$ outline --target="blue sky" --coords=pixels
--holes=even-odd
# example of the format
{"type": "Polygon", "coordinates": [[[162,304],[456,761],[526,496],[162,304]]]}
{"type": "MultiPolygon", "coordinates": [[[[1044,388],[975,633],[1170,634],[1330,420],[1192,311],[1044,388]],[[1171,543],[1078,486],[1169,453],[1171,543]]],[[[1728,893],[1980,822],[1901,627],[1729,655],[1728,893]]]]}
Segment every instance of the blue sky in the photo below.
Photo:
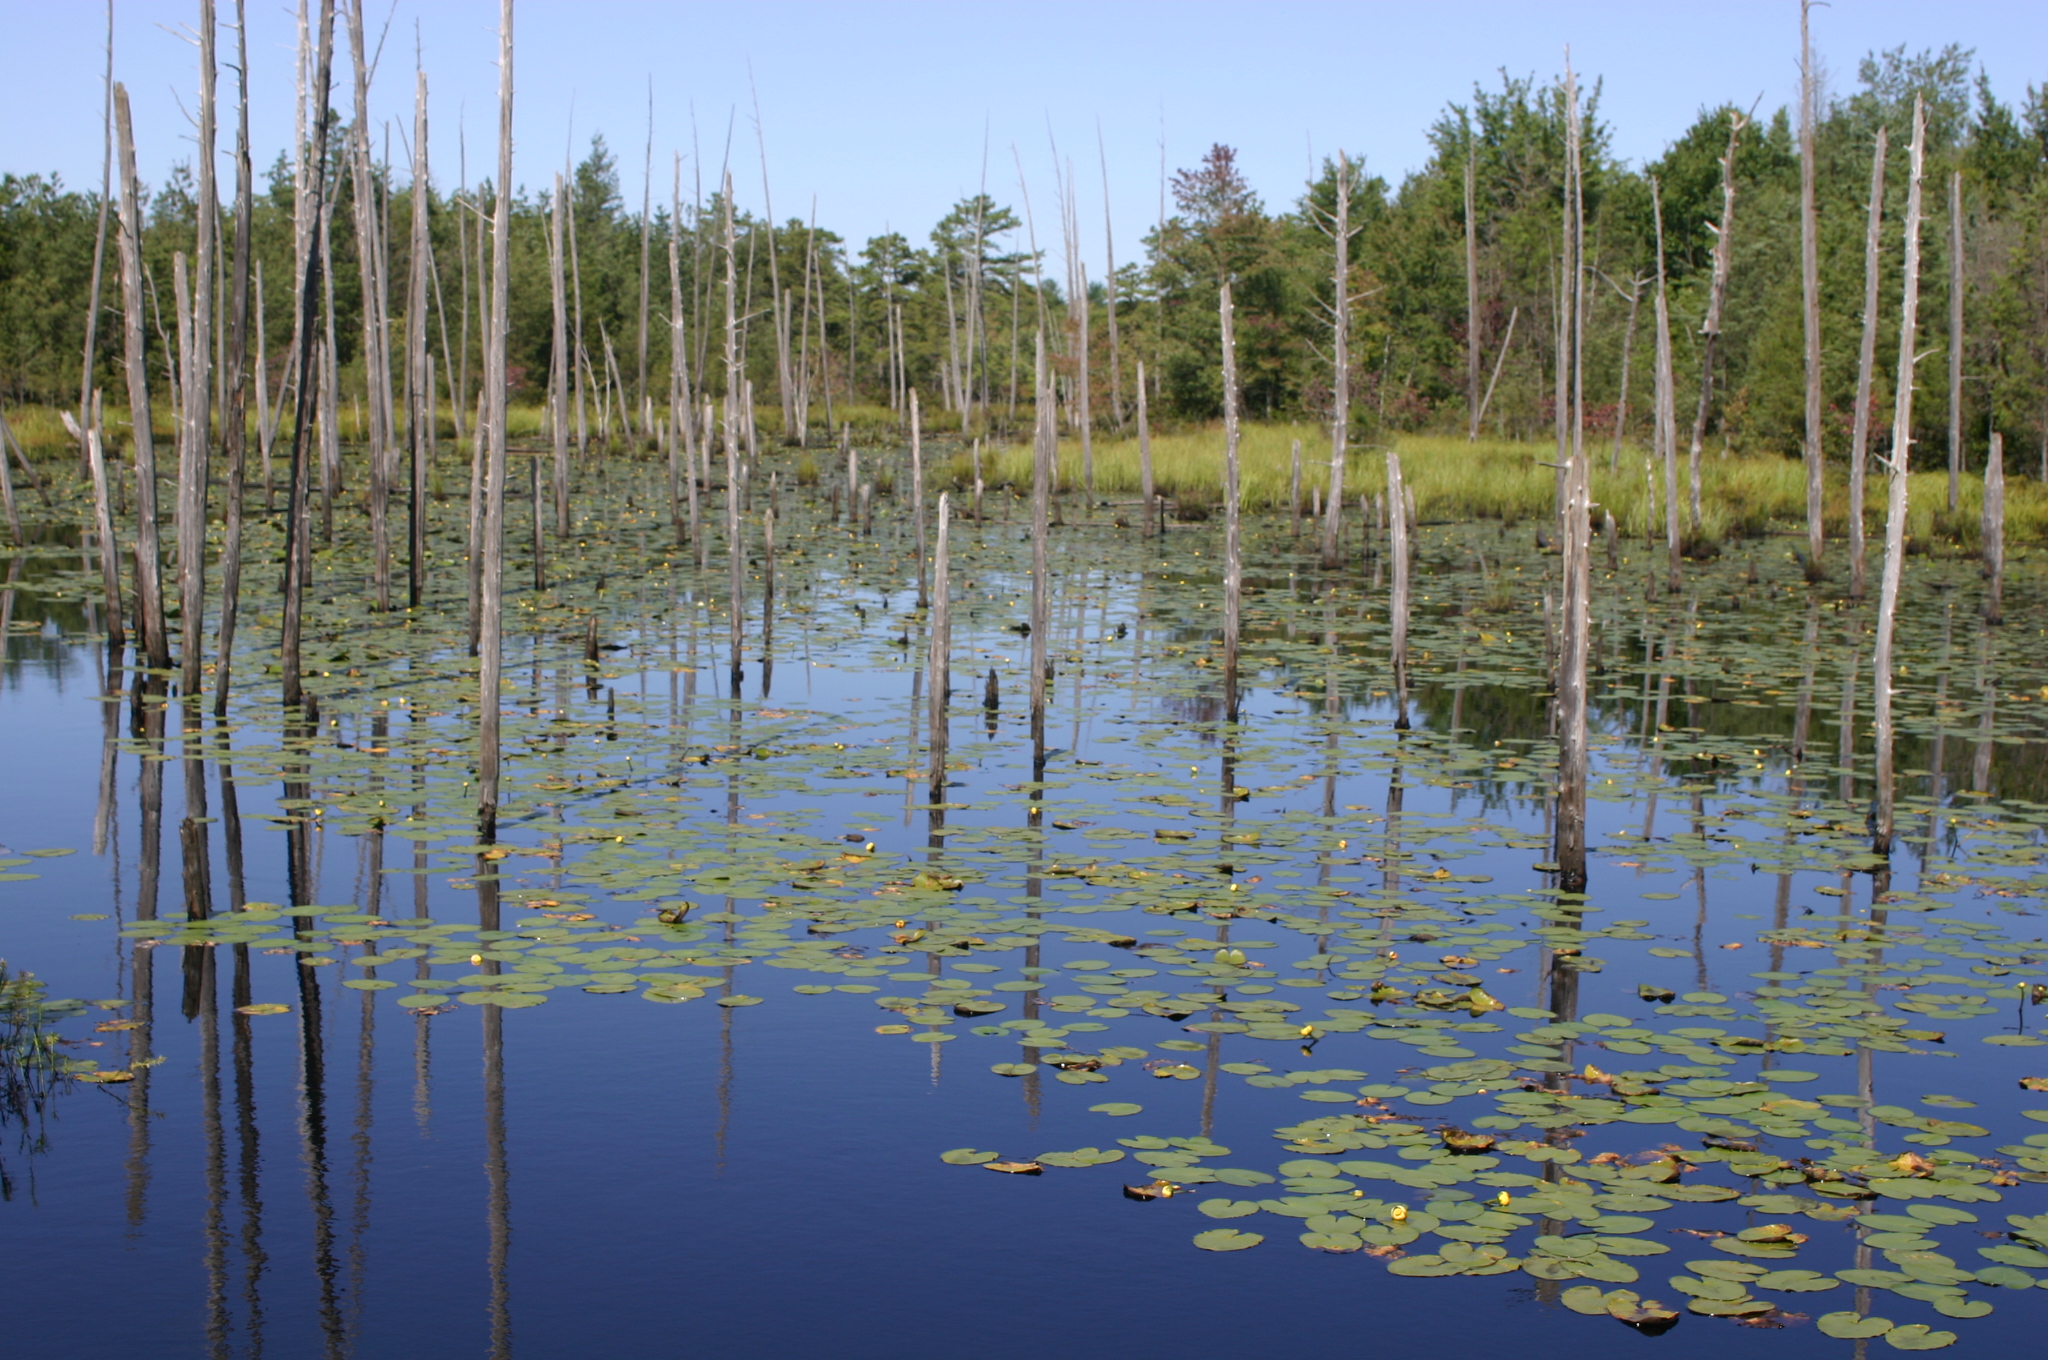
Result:
{"type": "MultiPolygon", "coordinates": [[[[1162,130],[1168,168],[1192,164],[1211,142],[1228,141],[1269,205],[1292,202],[1314,157],[1344,147],[1394,183],[1426,157],[1425,129],[1446,104],[1509,73],[1558,74],[1568,43],[1581,74],[1604,81],[1603,109],[1623,159],[1652,159],[1704,106],[1727,100],[1788,104],[1796,88],[1797,0],[1649,4],[1588,0],[1438,0],[1434,3],[1116,3],[989,6],[917,2],[696,4],[522,0],[517,12],[515,180],[537,188],[575,151],[601,130],[620,158],[629,201],[638,202],[653,80],[656,198],[667,194],[675,151],[684,154],[684,196],[700,153],[708,191],[730,144],[736,193],[758,211],[764,187],[752,105],[758,91],[776,217],[817,216],[856,243],[892,227],[920,238],[952,202],[981,186],[1021,210],[1020,159],[1041,246],[1058,247],[1054,147],[1073,166],[1091,273],[1100,273],[1104,196],[1099,124],[1120,256],[1128,259],[1159,210],[1162,130]]],[[[59,172],[74,186],[99,183],[104,9],[90,0],[0,0],[10,62],[0,89],[0,170],[59,172]]],[[[391,24],[372,97],[373,114],[409,137],[415,37],[432,85],[434,179],[445,188],[457,178],[457,125],[465,125],[471,178],[495,164],[496,5],[492,0],[372,0],[370,28],[391,24]]],[[[2048,5],[1964,0],[1838,0],[1815,11],[1816,45],[1836,89],[1851,87],[1859,57],[1875,47],[1969,46],[2005,99],[2048,77],[2048,5]]],[[[191,153],[196,51],[182,32],[197,4],[120,0],[115,7],[115,69],[134,101],[141,175],[151,181],[191,153]]],[[[253,138],[261,167],[290,142],[293,8],[276,0],[250,4],[253,138]]],[[[347,46],[338,32],[335,106],[351,108],[347,46]]]]}

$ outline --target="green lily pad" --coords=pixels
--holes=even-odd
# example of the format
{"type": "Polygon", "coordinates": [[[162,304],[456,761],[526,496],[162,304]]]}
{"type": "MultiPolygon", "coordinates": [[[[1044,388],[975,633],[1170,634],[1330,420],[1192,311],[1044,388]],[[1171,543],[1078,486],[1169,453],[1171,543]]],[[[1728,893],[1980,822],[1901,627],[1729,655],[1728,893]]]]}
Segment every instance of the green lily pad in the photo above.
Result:
{"type": "Polygon", "coordinates": [[[1265,1240],[1263,1235],[1231,1229],[1216,1229],[1197,1234],[1193,1239],[1194,1245],[1203,1250],[1217,1252],[1239,1251],[1255,1247],[1265,1240]]]}
{"type": "Polygon", "coordinates": [[[1816,1328],[1825,1335],[1839,1339],[1855,1339],[1882,1336],[1894,1329],[1894,1324],[1888,1319],[1845,1311],[1824,1314],[1815,1321],[1816,1328]]]}
{"type": "Polygon", "coordinates": [[[1954,1343],[1957,1338],[1955,1333],[1933,1329],[1923,1324],[1912,1324],[1891,1329],[1883,1335],[1887,1343],[1898,1350],[1919,1351],[1944,1348],[1954,1343]]]}

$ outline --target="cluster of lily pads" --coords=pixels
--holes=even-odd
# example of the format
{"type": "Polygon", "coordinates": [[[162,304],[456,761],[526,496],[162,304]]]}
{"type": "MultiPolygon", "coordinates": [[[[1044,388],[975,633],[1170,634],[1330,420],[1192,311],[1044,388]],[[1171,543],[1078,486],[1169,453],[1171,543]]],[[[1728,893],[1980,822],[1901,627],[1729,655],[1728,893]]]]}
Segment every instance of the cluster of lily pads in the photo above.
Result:
{"type": "MultiPolygon", "coordinates": [[[[719,578],[621,528],[561,554],[567,582],[522,604],[504,699],[509,794],[498,840],[479,845],[470,811],[474,669],[452,620],[351,618],[331,599],[317,609],[322,727],[311,739],[277,731],[257,688],[226,727],[119,742],[141,758],[231,761],[236,787],[304,786],[248,820],[324,828],[369,846],[381,897],[329,906],[269,903],[125,926],[138,947],[268,951],[429,1016],[461,1005],[523,1008],[572,992],[739,1007],[828,995],[871,998],[880,1037],[983,1048],[993,1077],[1084,1088],[1237,1078],[1261,1100],[1319,1107],[1274,1129],[1284,1159],[1264,1170],[1202,1136],[1147,1134],[1026,1158],[955,1148],[944,1161],[1023,1175],[1132,1163],[1131,1199],[1195,1200],[1209,1252],[1260,1246],[1247,1220],[1281,1217],[1309,1249],[1379,1258],[1395,1276],[1524,1275],[1572,1309],[1656,1332],[1681,1315],[1784,1321],[1801,1294],[1878,1290],[1965,1319],[2048,1273],[2043,1217],[2007,1211],[2048,1179],[2048,1130],[1989,1147],[1960,1096],[1889,1105],[1858,1081],[1782,1064],[1944,1053],[1979,1043],[2020,1056],[2048,968],[2036,910],[2048,796],[2013,753],[2042,738],[2048,703],[1999,679],[2043,661],[2038,628],[1973,645],[1938,598],[1912,596],[1901,618],[1902,870],[1881,901],[1869,899],[1868,762],[1853,737],[1869,715],[1860,613],[1819,634],[1790,567],[1700,566],[1689,595],[1645,602],[1624,572],[1600,592],[1595,809],[1608,808],[1590,896],[1556,889],[1536,816],[1555,768],[1543,704],[1545,632],[1530,592],[1500,601],[1500,577],[1539,582],[1548,565],[1470,527],[1425,528],[1411,729],[1391,725],[1384,596],[1363,579],[1324,582],[1266,525],[1244,605],[1252,716],[1240,727],[1216,721],[1214,558],[1192,533],[1154,547],[1100,526],[1101,562],[1057,582],[1051,725],[1069,744],[1034,778],[1022,740],[1022,547],[1011,533],[956,534],[955,675],[999,671],[1009,706],[978,712],[957,692],[950,788],[930,803],[916,687],[900,683],[922,652],[902,543],[796,518],[783,532],[779,692],[724,695],[719,578]],[[1707,922],[1730,874],[1780,889],[1772,915],[1722,912],[1707,922]],[[450,917],[449,897],[487,884],[507,909],[501,929],[450,917]],[[1641,1273],[1671,1246],[1649,1232],[1687,1234],[1705,1255],[1658,1287],[1641,1273]],[[594,617],[623,650],[586,663],[584,624],[594,617]],[[1987,775],[1959,798],[1947,771],[1964,749],[1987,775]],[[415,876],[435,882],[435,915],[401,902],[415,876]],[[1831,1272],[1804,1263],[1836,1245],[1857,1263],[1831,1272]],[[2001,1240],[1966,1250],[1936,1237],[1991,1231],[2001,1240]],[[1592,1154],[1570,1144],[1604,1125],[1613,1148],[1592,1154]]],[[[1924,1350],[1954,1339],[1925,1323],[1892,1326],[1861,1305],[1820,1318],[1820,1331],[1924,1350]]],[[[1088,1112],[1129,1119],[1142,1102],[1097,1099],[1088,1112]]],[[[1917,573],[1967,584],[1964,568],[1915,564],[1917,573]]]]}

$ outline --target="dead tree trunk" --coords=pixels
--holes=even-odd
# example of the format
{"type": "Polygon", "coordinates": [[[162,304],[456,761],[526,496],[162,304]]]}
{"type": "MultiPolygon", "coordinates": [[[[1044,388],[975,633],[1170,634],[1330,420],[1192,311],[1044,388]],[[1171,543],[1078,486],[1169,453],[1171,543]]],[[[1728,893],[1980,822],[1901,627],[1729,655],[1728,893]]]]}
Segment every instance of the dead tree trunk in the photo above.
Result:
{"type": "Polygon", "coordinates": [[[1950,179],[1948,202],[1949,235],[1948,398],[1947,506],[1950,515],[1957,513],[1959,502],[1959,482],[1963,459],[1963,428],[1962,389],[1964,345],[1964,230],[1961,171],[1952,171],[1950,179]]]}
{"type": "MultiPolygon", "coordinates": [[[[218,195],[215,172],[217,56],[217,27],[214,0],[200,0],[198,34],[200,69],[197,116],[198,147],[195,157],[196,229],[190,342],[181,346],[185,438],[180,442],[179,485],[176,507],[181,618],[181,696],[190,703],[201,692],[204,651],[204,569],[213,376],[218,195]]],[[[198,709],[188,708],[188,720],[197,721],[198,709]]]]}
{"type": "Polygon", "coordinates": [[[1464,170],[1463,194],[1467,329],[1466,354],[1468,410],[1468,442],[1476,441],[1479,431],[1481,407],[1480,373],[1481,369],[1479,296],[1478,292],[1475,163],[1474,149],[1467,133],[1467,158],[1464,170]]]}
{"type": "Polygon", "coordinates": [[[1045,760],[1046,675],[1049,622],[1048,564],[1049,498],[1054,449],[1057,439],[1055,400],[1046,355],[1043,329],[1036,332],[1034,401],[1036,418],[1032,460],[1032,538],[1030,646],[1030,721],[1033,750],[1033,780],[1042,779],[1045,760]]]}
{"type": "Polygon", "coordinates": [[[1916,95],[1909,155],[1909,174],[1904,239],[1904,275],[1892,442],[1886,464],[1888,491],[1885,547],[1873,659],[1875,762],[1874,854],[1889,859],[1895,831],[1895,794],[1893,698],[1893,652],[1905,546],[1918,310],[1925,124],[1924,106],[1916,95]]]}
{"type": "Polygon", "coordinates": [[[1392,567],[1391,594],[1389,608],[1390,636],[1390,658],[1397,709],[1396,728],[1405,731],[1409,725],[1407,708],[1408,634],[1410,615],[1410,560],[1405,488],[1399,455],[1390,449],[1386,454],[1387,502],[1391,510],[1389,551],[1392,567]]]}
{"type": "Polygon", "coordinates": [[[137,523],[135,553],[135,615],[139,647],[148,666],[167,669],[171,660],[162,607],[156,471],[147,370],[145,315],[141,255],[142,222],[129,100],[124,84],[115,84],[114,95],[121,196],[118,240],[124,321],[124,350],[137,496],[137,523]]]}
{"type": "Polygon", "coordinates": [[[670,395],[669,501],[678,544],[682,545],[685,529],[681,510],[678,461],[679,451],[689,474],[687,533],[693,545],[698,533],[695,438],[693,427],[693,399],[690,390],[678,237],[681,229],[680,196],[680,155],[676,159],[668,253],[670,292],[670,395]]]}
{"type": "Polygon", "coordinates": [[[493,194],[491,305],[487,325],[489,357],[486,364],[488,455],[485,469],[482,578],[480,594],[478,812],[480,840],[494,841],[500,800],[500,686],[502,671],[504,526],[507,472],[507,390],[508,376],[510,236],[513,171],[514,25],[513,0],[501,0],[498,174],[493,194]]]}
{"type": "Polygon", "coordinates": [[[913,387],[909,394],[911,474],[911,495],[917,565],[917,607],[922,610],[929,607],[929,584],[927,558],[927,525],[924,494],[924,470],[922,454],[920,408],[918,390],[913,387]]]}
{"type": "Polygon", "coordinates": [[[933,577],[935,587],[928,624],[927,682],[929,689],[929,773],[930,801],[935,804],[944,801],[949,738],[947,715],[950,685],[949,496],[942,492],[937,503],[937,529],[933,577]]]}
{"type": "MultiPolygon", "coordinates": [[[[1225,555],[1223,589],[1223,672],[1226,721],[1235,725],[1239,719],[1239,655],[1242,571],[1239,516],[1239,389],[1235,349],[1232,289],[1227,279],[1221,286],[1219,305],[1222,360],[1225,447],[1223,492],[1225,529],[1225,555]]],[[[1231,790],[1225,787],[1224,796],[1228,798],[1231,790]]],[[[1342,307],[1341,291],[1337,306],[1342,307]]]]}
{"type": "MultiPolygon", "coordinates": [[[[1583,270],[1573,270],[1566,289],[1568,342],[1561,354],[1569,364],[1570,448],[1564,498],[1561,552],[1563,611],[1557,678],[1559,757],[1555,858],[1559,866],[1559,886],[1565,892],[1582,893],[1586,886],[1586,802],[1589,782],[1588,693],[1590,643],[1590,480],[1584,444],[1583,359],[1586,303],[1583,270]]],[[[1580,113],[1575,75],[1566,64],[1567,145],[1567,186],[1564,227],[1572,260],[1583,259],[1584,229],[1580,113]]]]}
{"type": "Polygon", "coordinates": [[[1732,247],[1732,216],[1735,197],[1734,164],[1740,134],[1748,122],[1747,116],[1731,111],[1728,147],[1722,159],[1722,215],[1718,225],[1709,226],[1716,233],[1708,309],[1701,325],[1701,381],[1689,452],[1689,519],[1691,531],[1698,534],[1702,525],[1701,460],[1706,427],[1712,408],[1714,363],[1728,286],[1732,247]]]}
{"type": "Polygon", "coordinates": [[[1681,586],[1681,536],[1676,455],[1675,385],[1660,188],[1654,175],[1651,179],[1657,267],[1654,318],[1656,333],[1655,437],[1653,457],[1661,457],[1664,475],[1666,540],[1668,556],[1667,587],[1675,593],[1681,586]]]}
{"type": "Polygon", "coordinates": [[[740,402],[751,401],[741,372],[738,348],[736,239],[730,175],[726,174],[724,186],[725,319],[724,324],[724,359],[726,372],[724,438],[726,465],[726,524],[729,567],[730,652],[729,671],[731,691],[736,699],[741,685],[744,599],[744,565],[740,534],[740,402]]]}
{"type": "MultiPolygon", "coordinates": [[[[368,95],[373,55],[367,47],[362,0],[352,0],[347,15],[353,70],[355,120],[348,153],[352,172],[354,220],[361,294],[367,447],[375,609],[389,611],[391,562],[389,523],[391,413],[385,395],[389,385],[388,324],[382,304],[385,296],[379,267],[383,256],[369,129],[368,95]]],[[[510,186],[499,185],[501,195],[510,186]]]]}
{"type": "Polygon", "coordinates": [[[114,159],[113,58],[114,14],[110,3],[107,14],[106,65],[104,79],[103,142],[103,170],[89,289],[77,421],[82,432],[95,424],[92,408],[107,234],[112,200],[112,179],[114,159]]]}
{"type": "Polygon", "coordinates": [[[417,610],[422,604],[425,586],[429,475],[436,403],[429,343],[429,325],[432,308],[431,184],[429,150],[428,83],[423,70],[417,72],[413,146],[410,265],[407,304],[407,422],[409,474],[408,517],[408,607],[417,610]]]}
{"type": "Polygon", "coordinates": [[[97,399],[83,432],[92,482],[95,521],[107,622],[107,638],[110,660],[119,656],[124,644],[122,593],[120,584],[119,553],[108,485],[97,399]]]}
{"type": "Polygon", "coordinates": [[[1863,320],[1859,351],[1856,402],[1849,460],[1848,495],[1848,548],[1850,559],[1849,598],[1859,601],[1865,594],[1866,582],[1865,504],[1869,438],[1872,415],[1874,365],[1879,321],[1879,288],[1881,276],[1880,238],[1888,140],[1886,128],[1878,128],[1874,145],[1866,235],[1863,320]]]}
{"type": "Polygon", "coordinates": [[[555,176],[552,227],[549,236],[549,259],[552,319],[550,381],[551,429],[554,464],[553,476],[557,534],[564,537],[569,533],[568,514],[569,414],[570,369],[576,361],[568,344],[568,313],[564,253],[569,205],[565,181],[559,173],[555,176]]]}
{"type": "Polygon", "coordinates": [[[1804,456],[1806,480],[1807,540],[1806,578],[1816,583],[1823,577],[1823,529],[1822,352],[1816,192],[1816,134],[1818,78],[1813,66],[1810,38],[1810,0],[1801,0],[1801,97],[1799,129],[1801,173],[1801,266],[1805,396],[1804,456]]]}
{"type": "MultiPolygon", "coordinates": [[[[1146,396],[1146,376],[1144,363],[1141,358],[1137,363],[1136,417],[1137,421],[1140,471],[1140,490],[1144,505],[1144,527],[1148,536],[1155,532],[1154,518],[1156,513],[1154,473],[1146,396]]],[[[1163,515],[1156,529],[1163,534],[1163,515]]]]}
{"type": "Polygon", "coordinates": [[[1350,412],[1349,358],[1349,243],[1352,233],[1349,218],[1351,183],[1348,157],[1340,149],[1337,168],[1335,208],[1331,228],[1333,243],[1333,293],[1331,305],[1333,401],[1331,423],[1331,449],[1321,548],[1321,566],[1332,571],[1342,564],[1342,523],[1344,482],[1350,412]]]}
{"type": "MultiPolygon", "coordinates": [[[[280,647],[283,704],[287,710],[303,710],[301,647],[305,593],[309,585],[308,503],[311,439],[322,385],[316,347],[323,269],[319,224],[326,194],[327,117],[313,117],[303,176],[304,199],[295,203],[295,230],[298,246],[294,341],[297,378],[286,525],[285,582],[280,647]]],[[[330,99],[334,10],[333,0],[320,0],[317,43],[310,54],[302,52],[300,107],[326,111],[330,99]],[[303,82],[311,76],[310,90],[303,82]]]]}
{"type": "Polygon", "coordinates": [[[2002,624],[2002,595],[2004,560],[2004,536],[2006,500],[2002,433],[1994,431],[1990,434],[1984,478],[1981,526],[1982,556],[1987,585],[1984,615],[1987,623],[2002,624]]]}
{"type": "Polygon", "coordinates": [[[1629,404],[1633,340],[1644,280],[1639,277],[1632,277],[1627,295],[1629,305],[1623,338],[1613,444],[1610,456],[1610,475],[1618,472],[1619,459],[1624,440],[1629,404]]]}

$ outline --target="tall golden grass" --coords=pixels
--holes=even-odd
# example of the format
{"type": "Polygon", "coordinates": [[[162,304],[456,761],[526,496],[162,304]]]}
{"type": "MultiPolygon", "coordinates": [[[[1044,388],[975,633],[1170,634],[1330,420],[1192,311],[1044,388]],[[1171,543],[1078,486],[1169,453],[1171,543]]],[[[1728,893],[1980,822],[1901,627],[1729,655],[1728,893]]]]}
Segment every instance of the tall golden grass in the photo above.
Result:
{"type": "MultiPolygon", "coordinates": [[[[1555,490],[1552,445],[1402,434],[1394,444],[1424,520],[1539,519],[1549,517],[1555,490]]],[[[1804,469],[1792,458],[1708,454],[1702,462],[1702,539],[1711,542],[1804,524],[1804,469]]],[[[1240,445],[1242,494],[1247,509],[1284,509],[1288,502],[1291,444],[1302,443],[1302,500],[1327,487],[1328,434],[1318,425],[1273,423],[1244,426],[1240,445]]],[[[1216,424],[1153,435],[1154,488],[1185,507],[1214,507],[1221,501],[1222,431],[1216,424]]],[[[1611,444],[1604,438],[1591,447],[1594,502],[1613,513],[1623,534],[1661,537],[1664,511],[1662,469],[1651,488],[1645,448],[1628,444],[1610,473],[1611,444]]],[[[1963,476],[1956,514],[1946,512],[1946,475],[1925,471],[1911,476],[1908,535],[1924,544],[1943,540],[1969,551],[1977,546],[1983,480],[1975,473],[1963,476]]],[[[56,408],[28,405],[7,412],[12,428],[32,459],[61,465],[77,456],[56,408]]],[[[2048,487],[2008,466],[2007,537],[2014,544],[2048,542],[2048,487]]],[[[1094,484],[1098,495],[1128,499],[1140,489],[1136,438],[1100,437],[1093,444],[1094,484]]],[[[1029,484],[1029,444],[991,443],[984,451],[984,480],[991,486],[1029,484]]],[[[1384,445],[1351,449],[1346,472],[1346,500],[1385,490],[1384,445]]],[[[861,444],[891,443],[899,438],[893,412],[866,405],[835,410],[861,444]]],[[[954,448],[950,461],[940,466],[941,447],[933,447],[935,471],[959,490],[972,489],[972,461],[952,432],[931,428],[928,443],[954,448]]],[[[1846,534],[1848,503],[1845,470],[1835,462],[1829,466],[1824,509],[1826,534],[1835,542],[1846,534]]],[[[546,438],[543,406],[512,406],[507,431],[518,442],[546,438]]],[[[1074,492],[1082,487],[1082,452],[1077,439],[1063,439],[1058,449],[1061,489],[1074,492]]],[[[1865,522],[1873,539],[1882,533],[1885,481],[1874,471],[1867,483],[1865,522]]],[[[338,412],[344,443],[361,442],[360,411],[345,403],[338,412]]],[[[116,447],[125,445],[126,407],[105,408],[116,447]]],[[[155,413],[160,443],[173,437],[168,409],[155,413]]],[[[757,416],[765,436],[777,425],[779,413],[766,407],[757,416]]],[[[813,447],[831,447],[837,437],[820,430],[813,447]]],[[[1680,463],[1681,516],[1685,516],[1686,472],[1680,463]]],[[[450,413],[442,404],[443,439],[452,434],[450,413]]]]}
{"type": "MultiPolygon", "coordinates": [[[[1424,520],[1541,519],[1552,514],[1555,452],[1552,445],[1403,434],[1394,444],[1424,520]]],[[[1722,456],[1711,452],[1702,460],[1702,538],[1710,541],[1763,534],[1775,526],[1804,525],[1805,476],[1800,462],[1780,457],[1722,456]]],[[[1292,442],[1302,442],[1302,498],[1328,486],[1328,441],[1324,430],[1303,424],[1244,426],[1240,446],[1242,492],[1247,509],[1283,509],[1288,505],[1292,442]]],[[[1664,513],[1662,467],[1650,487],[1647,449],[1624,446],[1615,471],[1609,472],[1610,443],[1591,448],[1594,499],[1629,536],[1663,535],[1664,513]]],[[[1209,507],[1221,501],[1222,436],[1220,425],[1152,437],[1155,489],[1169,498],[1209,507]]],[[[1976,474],[1963,477],[1956,515],[1946,514],[1946,473],[1913,473],[1909,490],[1909,535],[1922,541],[1938,537],[1973,547],[1977,541],[1983,482],[1976,474]]],[[[2007,536],[2013,542],[2048,542],[2048,489],[2008,468],[2007,536]]],[[[1140,489],[1136,438],[1104,439],[1093,442],[1094,487],[1099,495],[1128,498],[1140,489]]],[[[1346,466],[1346,499],[1385,492],[1385,446],[1351,449],[1346,466]]],[[[1009,444],[984,455],[984,479],[992,484],[1029,482],[1029,448],[1009,444]]],[[[1846,535],[1848,505],[1845,469],[1831,463],[1824,502],[1825,529],[1831,540],[1846,535]]],[[[1058,471],[1063,491],[1082,486],[1082,456],[1078,440],[1061,440],[1058,471]]],[[[1865,523],[1874,539],[1881,531],[1885,490],[1881,474],[1867,478],[1865,523]]],[[[1682,527],[1689,538],[1686,467],[1680,460],[1679,490],[1682,527]]],[[[958,455],[948,468],[956,484],[972,485],[968,459],[958,455]]]]}

